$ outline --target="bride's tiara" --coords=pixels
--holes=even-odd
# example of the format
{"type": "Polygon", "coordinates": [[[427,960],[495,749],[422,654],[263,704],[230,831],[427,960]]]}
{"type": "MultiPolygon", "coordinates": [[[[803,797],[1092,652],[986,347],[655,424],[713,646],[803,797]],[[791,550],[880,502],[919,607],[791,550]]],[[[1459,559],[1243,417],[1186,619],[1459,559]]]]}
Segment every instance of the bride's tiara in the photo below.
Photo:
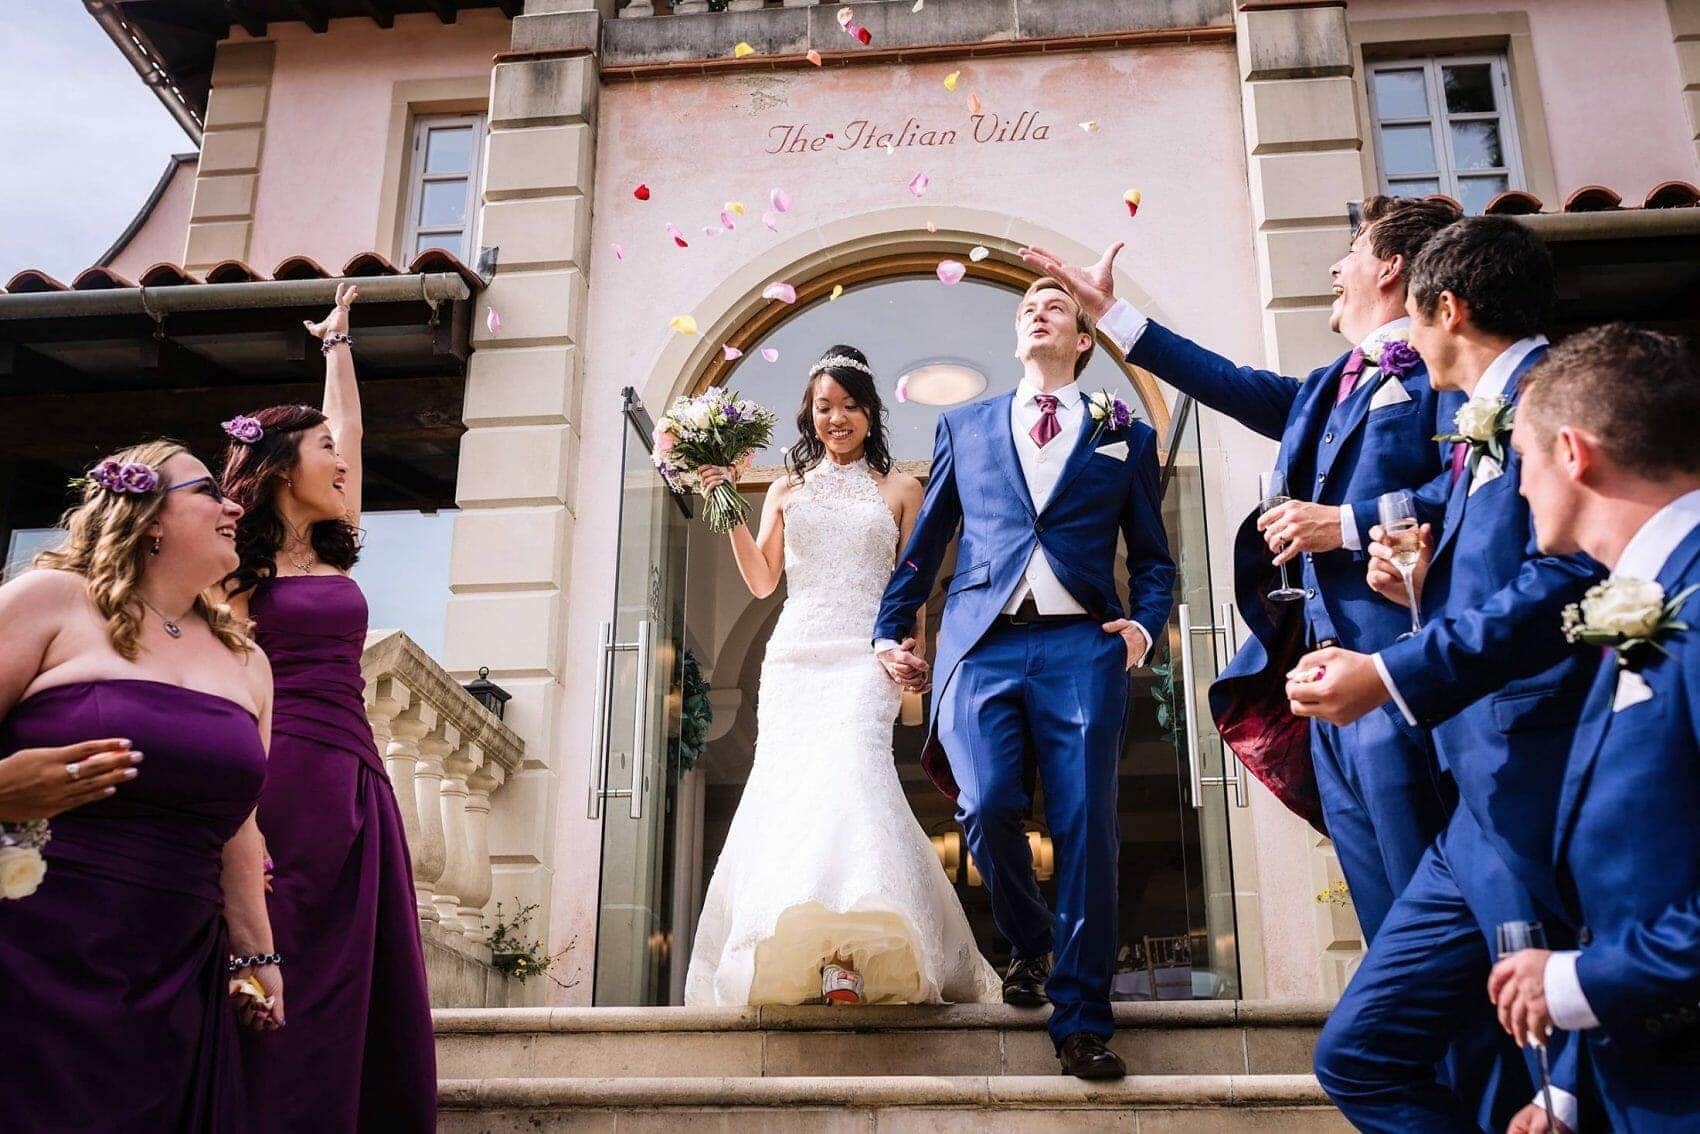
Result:
{"type": "Polygon", "coordinates": [[[825,370],[838,369],[848,369],[861,372],[871,378],[875,378],[873,372],[864,362],[845,356],[839,355],[831,355],[821,359],[814,364],[809,373],[810,379],[825,370]]]}

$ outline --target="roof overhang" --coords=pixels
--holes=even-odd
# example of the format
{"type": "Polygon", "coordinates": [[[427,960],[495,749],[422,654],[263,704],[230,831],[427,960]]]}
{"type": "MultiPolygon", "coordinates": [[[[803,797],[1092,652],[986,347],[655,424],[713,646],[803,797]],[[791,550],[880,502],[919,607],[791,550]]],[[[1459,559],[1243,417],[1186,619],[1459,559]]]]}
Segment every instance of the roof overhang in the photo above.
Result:
{"type": "Polygon", "coordinates": [[[1659,330],[1700,339],[1700,207],[1684,207],[1531,214],[1513,218],[1542,236],[1553,256],[1557,273],[1558,306],[1555,330],[1560,335],[1605,322],[1624,319],[1659,330]]]}

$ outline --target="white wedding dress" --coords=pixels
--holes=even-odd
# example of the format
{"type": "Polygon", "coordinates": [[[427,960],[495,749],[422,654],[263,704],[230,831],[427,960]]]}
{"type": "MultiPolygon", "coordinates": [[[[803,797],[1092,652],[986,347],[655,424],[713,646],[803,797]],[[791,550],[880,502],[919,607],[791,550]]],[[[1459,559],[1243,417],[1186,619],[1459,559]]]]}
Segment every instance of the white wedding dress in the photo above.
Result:
{"type": "Polygon", "coordinates": [[[1001,982],[976,947],[970,927],[929,840],[909,809],[894,764],[891,735],[901,696],[870,651],[871,631],[893,566],[898,528],[864,461],[843,467],[824,460],[793,494],[784,511],[784,554],[789,593],[768,644],[762,671],[753,768],[706,895],[689,965],[684,1002],[696,1006],[800,1003],[821,998],[821,965],[837,953],[862,975],[864,1003],[976,1002],[1001,1000],[1001,982]]]}

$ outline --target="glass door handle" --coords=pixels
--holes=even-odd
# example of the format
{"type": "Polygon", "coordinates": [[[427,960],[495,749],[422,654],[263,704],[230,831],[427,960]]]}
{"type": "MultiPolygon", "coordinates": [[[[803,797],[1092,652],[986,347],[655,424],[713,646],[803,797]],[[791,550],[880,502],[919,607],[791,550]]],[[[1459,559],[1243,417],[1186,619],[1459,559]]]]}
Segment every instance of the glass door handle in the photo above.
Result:
{"type": "Polygon", "coordinates": [[[612,676],[614,654],[612,622],[603,621],[600,625],[596,692],[593,728],[593,742],[590,763],[590,779],[587,818],[594,820],[601,817],[601,803],[604,798],[609,751],[609,717],[611,712],[612,676]]]}
{"type": "MultiPolygon", "coordinates": [[[[1249,797],[1246,768],[1223,740],[1222,744],[1224,764],[1231,762],[1233,769],[1232,781],[1236,806],[1242,808],[1249,806],[1249,797]]],[[[1219,607],[1219,629],[1223,637],[1227,655],[1230,659],[1237,654],[1239,646],[1234,606],[1231,601],[1223,601],[1219,607]]]]}
{"type": "Polygon", "coordinates": [[[637,624],[637,683],[634,712],[630,819],[643,818],[644,791],[649,750],[650,695],[652,688],[651,658],[653,634],[653,623],[645,619],[637,624]]]}
{"type": "Polygon", "coordinates": [[[1207,786],[1233,786],[1235,805],[1243,808],[1250,804],[1244,767],[1224,742],[1222,746],[1224,763],[1231,762],[1234,769],[1233,776],[1204,776],[1192,685],[1194,660],[1192,641],[1194,635],[1222,636],[1230,656],[1237,651],[1237,638],[1232,603],[1222,602],[1218,614],[1220,625],[1193,625],[1189,603],[1178,604],[1181,665],[1188,694],[1186,744],[1194,810],[1201,810],[1204,802],[1203,789],[1207,786]]]}

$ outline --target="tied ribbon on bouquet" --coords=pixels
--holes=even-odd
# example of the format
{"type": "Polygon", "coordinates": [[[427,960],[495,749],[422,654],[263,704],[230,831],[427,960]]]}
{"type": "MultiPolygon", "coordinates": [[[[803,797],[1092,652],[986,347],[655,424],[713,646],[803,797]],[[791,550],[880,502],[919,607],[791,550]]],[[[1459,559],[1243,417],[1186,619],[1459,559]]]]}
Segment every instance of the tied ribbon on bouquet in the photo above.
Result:
{"type": "Polygon", "coordinates": [[[1432,440],[1451,444],[1464,443],[1468,445],[1467,469],[1472,478],[1481,459],[1486,456],[1503,469],[1506,459],[1506,442],[1514,426],[1515,406],[1502,397],[1492,399],[1474,398],[1459,408],[1455,416],[1455,432],[1435,435],[1432,440]]]}
{"type": "Polygon", "coordinates": [[[1691,628],[1678,617],[1687,600],[1700,591],[1700,583],[1689,587],[1667,601],[1663,588],[1658,582],[1616,577],[1590,587],[1579,604],[1569,604],[1563,611],[1563,631],[1568,642],[1609,648],[1615,653],[1618,667],[1637,673],[1654,652],[1669,657],[1660,640],[1691,628]]]}
{"type": "Polygon", "coordinates": [[[1125,430],[1134,420],[1133,410],[1127,402],[1105,390],[1101,390],[1087,398],[1088,412],[1096,425],[1088,444],[1095,445],[1100,435],[1107,429],[1113,433],[1125,430]]]}
{"type": "MultiPolygon", "coordinates": [[[[769,444],[778,418],[772,411],[717,387],[712,387],[696,397],[680,396],[656,425],[653,460],[672,492],[701,491],[699,470],[705,467],[732,467],[769,444]]],[[[745,521],[750,505],[731,483],[724,482],[704,495],[704,518],[714,532],[724,534],[745,521]]]]}
{"type": "Polygon", "coordinates": [[[0,900],[15,900],[28,897],[34,893],[45,876],[46,866],[41,850],[51,838],[47,820],[31,820],[16,824],[0,823],[0,900]]]}

